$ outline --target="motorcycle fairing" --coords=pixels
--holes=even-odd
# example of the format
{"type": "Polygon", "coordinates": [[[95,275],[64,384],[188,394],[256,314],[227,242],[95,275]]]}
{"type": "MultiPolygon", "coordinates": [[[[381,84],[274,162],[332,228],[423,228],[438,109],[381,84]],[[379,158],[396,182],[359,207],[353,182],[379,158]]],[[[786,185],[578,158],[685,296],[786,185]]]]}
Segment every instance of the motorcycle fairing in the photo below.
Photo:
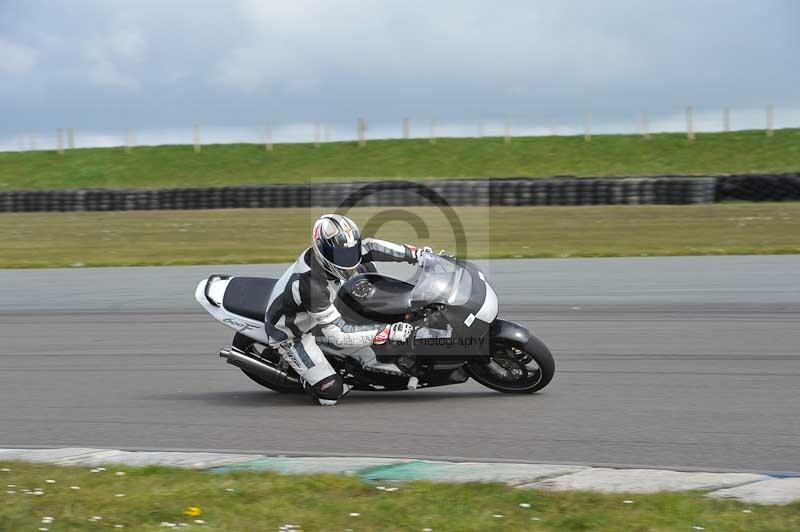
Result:
{"type": "Polygon", "coordinates": [[[225,294],[231,278],[224,276],[212,276],[208,279],[203,280],[198,284],[195,294],[195,298],[202,307],[218,321],[236,331],[265,345],[270,342],[265,331],[263,317],[258,320],[230,312],[223,305],[225,294]]]}

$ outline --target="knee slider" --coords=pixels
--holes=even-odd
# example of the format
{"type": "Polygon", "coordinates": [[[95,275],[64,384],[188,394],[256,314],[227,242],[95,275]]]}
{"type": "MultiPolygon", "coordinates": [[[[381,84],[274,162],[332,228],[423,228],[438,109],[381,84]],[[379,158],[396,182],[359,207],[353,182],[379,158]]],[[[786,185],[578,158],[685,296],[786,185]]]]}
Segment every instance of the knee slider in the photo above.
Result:
{"type": "Polygon", "coordinates": [[[333,400],[338,400],[344,393],[344,384],[341,375],[335,374],[321,380],[312,386],[312,394],[317,398],[333,400]]]}

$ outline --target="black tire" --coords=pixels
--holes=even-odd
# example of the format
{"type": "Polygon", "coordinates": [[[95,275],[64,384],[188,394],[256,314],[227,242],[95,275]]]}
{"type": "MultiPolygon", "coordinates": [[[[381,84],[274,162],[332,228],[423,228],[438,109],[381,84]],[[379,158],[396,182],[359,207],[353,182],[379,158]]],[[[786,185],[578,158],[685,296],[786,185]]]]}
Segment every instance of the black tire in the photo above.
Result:
{"type": "Polygon", "coordinates": [[[503,380],[491,373],[488,369],[486,359],[478,359],[470,361],[466,366],[467,373],[479,383],[491,389],[504,393],[529,394],[539,391],[549,384],[555,374],[555,365],[553,357],[546,345],[537,338],[531,335],[524,345],[513,344],[507,341],[499,340],[492,341],[492,360],[495,360],[495,355],[511,358],[512,351],[518,363],[528,357],[537,363],[538,371],[530,373],[527,368],[523,372],[523,378],[516,380],[503,380]]]}
{"type": "MultiPolygon", "coordinates": [[[[242,369],[242,372],[251,380],[264,387],[279,393],[299,393],[303,391],[301,387],[297,386],[281,386],[267,381],[260,376],[242,369]]],[[[237,332],[232,342],[233,346],[247,354],[251,353],[251,350],[257,349],[258,342],[237,332]]],[[[259,356],[269,359],[270,357],[263,356],[260,352],[259,356]]]]}

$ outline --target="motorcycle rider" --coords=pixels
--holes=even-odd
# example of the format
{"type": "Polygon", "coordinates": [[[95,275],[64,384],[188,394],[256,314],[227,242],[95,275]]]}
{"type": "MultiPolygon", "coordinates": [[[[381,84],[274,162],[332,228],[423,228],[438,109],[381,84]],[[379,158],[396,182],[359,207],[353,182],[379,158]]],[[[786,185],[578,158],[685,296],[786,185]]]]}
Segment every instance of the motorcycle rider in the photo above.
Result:
{"type": "Polygon", "coordinates": [[[430,248],[418,248],[370,238],[361,239],[359,228],[350,218],[336,214],[325,214],[317,219],[312,229],[312,244],[278,280],[270,295],[265,318],[265,327],[270,340],[270,346],[276,349],[302,379],[308,393],[324,406],[333,405],[350,389],[327,360],[317,343],[323,342],[342,352],[357,359],[365,370],[404,375],[396,365],[378,362],[372,346],[393,342],[406,342],[414,329],[407,323],[357,325],[347,323],[333,304],[339,285],[360,271],[375,271],[372,262],[400,262],[417,263],[423,253],[430,252],[430,248]]]}

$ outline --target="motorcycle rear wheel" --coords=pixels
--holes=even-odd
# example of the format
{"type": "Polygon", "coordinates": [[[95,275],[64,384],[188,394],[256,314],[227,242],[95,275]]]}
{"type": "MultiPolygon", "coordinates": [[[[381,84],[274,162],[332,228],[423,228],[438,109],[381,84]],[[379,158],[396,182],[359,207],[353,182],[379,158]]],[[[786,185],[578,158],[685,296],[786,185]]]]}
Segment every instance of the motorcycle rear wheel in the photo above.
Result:
{"type": "Polygon", "coordinates": [[[524,345],[516,345],[499,339],[492,342],[491,347],[491,356],[488,362],[485,358],[468,361],[466,370],[470,377],[486,387],[503,393],[526,394],[534,393],[542,389],[549,384],[555,374],[555,364],[551,353],[545,344],[532,335],[524,345]],[[535,362],[537,368],[531,368],[530,362],[535,362]],[[500,373],[506,374],[501,377],[500,373]]]}
{"type": "MultiPolygon", "coordinates": [[[[252,339],[237,332],[231,345],[249,355],[254,354],[261,358],[266,358],[271,362],[275,362],[264,356],[262,351],[258,349],[258,343],[252,339]]],[[[242,369],[243,373],[254,382],[264,387],[279,393],[299,393],[303,391],[299,386],[282,386],[268,381],[256,374],[242,369]]]]}

